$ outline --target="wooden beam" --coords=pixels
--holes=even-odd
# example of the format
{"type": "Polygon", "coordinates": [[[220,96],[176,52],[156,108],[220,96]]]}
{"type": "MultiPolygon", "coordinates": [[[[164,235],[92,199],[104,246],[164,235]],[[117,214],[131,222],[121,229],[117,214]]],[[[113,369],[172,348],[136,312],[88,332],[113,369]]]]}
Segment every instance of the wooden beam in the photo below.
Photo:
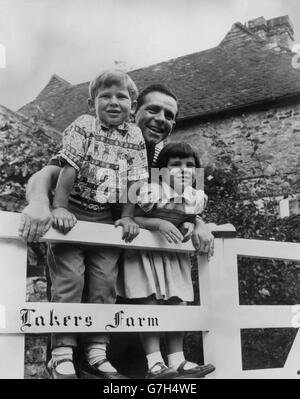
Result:
{"type": "Polygon", "coordinates": [[[240,328],[244,329],[259,328],[293,328],[292,324],[292,320],[295,315],[293,311],[293,307],[288,305],[261,306],[249,305],[243,305],[238,307],[238,316],[239,324],[240,328]]]}
{"type": "Polygon", "coordinates": [[[239,303],[238,280],[237,260],[235,250],[235,239],[217,239],[215,245],[215,254],[211,259],[209,267],[210,281],[210,289],[206,290],[205,294],[209,295],[209,304],[205,303],[208,306],[210,318],[210,332],[203,334],[203,346],[205,363],[211,363],[215,365],[216,369],[211,376],[213,378],[232,378],[242,370],[241,341],[241,336],[237,311],[239,303]]]}
{"type": "Polygon", "coordinates": [[[64,303],[50,303],[46,302],[40,303],[27,302],[25,303],[19,303],[7,304],[6,309],[7,316],[5,328],[0,329],[0,335],[11,333],[17,334],[28,333],[69,332],[95,332],[104,331],[119,332],[130,331],[134,332],[141,331],[196,331],[209,330],[209,315],[206,307],[192,306],[128,305],[112,305],[90,304],[64,303]]]}
{"type": "MultiPolygon", "coordinates": [[[[27,251],[26,244],[20,241],[0,239],[0,289],[1,321],[0,332],[5,332],[8,325],[7,320],[9,316],[9,311],[6,306],[8,300],[22,302],[26,300],[26,273],[27,251]]],[[[24,379],[24,344],[25,340],[24,335],[14,335],[0,334],[0,375],[2,379],[16,378],[20,379],[24,379]]]]}
{"type": "Polygon", "coordinates": [[[300,261],[300,243],[295,243],[272,241],[258,240],[236,239],[236,251],[237,255],[248,256],[246,257],[265,258],[278,259],[300,261]]]}
{"type": "MultiPolygon", "coordinates": [[[[130,243],[125,243],[122,239],[122,227],[115,228],[114,225],[79,221],[69,233],[65,235],[52,228],[42,237],[41,242],[64,242],[85,244],[90,245],[115,246],[124,248],[128,248],[166,251],[187,253],[194,252],[194,248],[191,242],[176,244],[171,244],[158,232],[153,232],[143,229],[140,230],[140,234],[130,243]]],[[[20,214],[16,213],[0,211],[0,238],[6,238],[19,239],[18,232],[20,221],[20,214]]],[[[227,225],[218,226],[211,224],[212,231],[219,235],[223,234],[231,234],[235,231],[233,226],[229,224],[227,225]]]]}
{"type": "Polygon", "coordinates": [[[269,368],[271,369],[249,370],[244,370],[234,378],[241,379],[294,379],[299,379],[300,375],[297,374],[297,369],[293,370],[282,368],[277,368],[273,369],[269,368]]]}

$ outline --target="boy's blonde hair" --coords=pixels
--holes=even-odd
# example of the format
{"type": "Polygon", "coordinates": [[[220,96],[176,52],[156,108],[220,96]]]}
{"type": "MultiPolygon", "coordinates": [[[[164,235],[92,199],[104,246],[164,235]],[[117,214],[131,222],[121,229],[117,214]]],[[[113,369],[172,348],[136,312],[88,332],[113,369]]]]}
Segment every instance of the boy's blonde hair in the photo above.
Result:
{"type": "Polygon", "coordinates": [[[98,93],[99,88],[103,87],[104,88],[109,87],[113,85],[117,85],[124,84],[127,88],[132,101],[136,100],[138,96],[138,90],[136,85],[129,75],[125,72],[121,70],[108,70],[103,72],[90,82],[89,87],[89,95],[92,100],[96,100],[95,99],[98,93]]]}

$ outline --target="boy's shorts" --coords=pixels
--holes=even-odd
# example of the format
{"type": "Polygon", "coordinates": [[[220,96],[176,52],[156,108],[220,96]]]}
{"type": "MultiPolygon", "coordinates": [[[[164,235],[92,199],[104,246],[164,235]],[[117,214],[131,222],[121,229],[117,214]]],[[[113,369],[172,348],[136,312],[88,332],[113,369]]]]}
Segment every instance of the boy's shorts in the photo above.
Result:
{"type": "MultiPolygon", "coordinates": [[[[62,303],[82,303],[83,300],[89,303],[114,304],[116,300],[116,283],[118,271],[118,260],[122,249],[115,247],[103,247],[99,246],[61,243],[58,244],[54,243],[48,245],[47,260],[51,282],[51,301],[62,303]]],[[[110,211],[96,213],[83,211],[70,206],[69,210],[80,220],[102,223],[113,224],[112,216],[110,211]]],[[[63,338],[62,343],[58,342],[53,346],[66,345],[76,346],[74,337],[70,337],[71,341],[65,336],[67,343],[63,338]]],[[[58,338],[62,334],[57,334],[58,338]]],[[[100,342],[96,337],[96,342],[100,342]]]]}

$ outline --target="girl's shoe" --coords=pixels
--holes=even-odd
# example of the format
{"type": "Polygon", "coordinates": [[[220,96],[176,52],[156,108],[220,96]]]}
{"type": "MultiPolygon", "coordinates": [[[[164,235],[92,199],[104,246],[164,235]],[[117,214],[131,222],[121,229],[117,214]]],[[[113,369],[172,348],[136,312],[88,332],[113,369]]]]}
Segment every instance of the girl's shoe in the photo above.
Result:
{"type": "Polygon", "coordinates": [[[179,375],[177,371],[175,369],[169,368],[163,363],[161,362],[157,362],[148,372],[146,378],[147,379],[166,379],[179,377],[179,375]],[[159,366],[159,369],[154,371],[152,370],[157,366],[159,366]]]}
{"type": "Polygon", "coordinates": [[[184,365],[185,366],[187,362],[185,359],[179,366],[177,369],[178,377],[177,376],[178,379],[183,378],[202,378],[206,375],[214,371],[215,367],[211,364],[203,365],[198,365],[192,368],[186,369],[184,369],[184,365]]]}
{"type": "Polygon", "coordinates": [[[73,374],[63,374],[57,371],[56,369],[59,364],[66,362],[71,362],[73,365],[73,361],[71,359],[65,358],[67,359],[61,359],[54,362],[51,359],[49,362],[46,367],[46,373],[49,379],[78,379],[77,375],[75,373],[73,374]]]}
{"type": "Polygon", "coordinates": [[[109,361],[106,359],[99,361],[94,365],[90,365],[86,360],[82,362],[82,363],[79,369],[79,374],[80,378],[85,379],[129,379],[129,378],[121,374],[116,371],[110,372],[101,371],[99,368],[101,365],[109,361]]]}

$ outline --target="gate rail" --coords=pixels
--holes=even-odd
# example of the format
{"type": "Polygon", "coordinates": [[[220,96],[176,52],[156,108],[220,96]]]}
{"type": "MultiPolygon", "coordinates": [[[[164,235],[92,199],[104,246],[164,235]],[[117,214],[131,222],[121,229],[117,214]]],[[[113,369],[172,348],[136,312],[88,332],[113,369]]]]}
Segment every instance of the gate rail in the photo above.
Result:
{"type": "MultiPolygon", "coordinates": [[[[0,212],[0,378],[24,378],[24,345],[25,333],[115,331],[203,331],[203,346],[205,363],[213,363],[217,369],[206,378],[298,378],[297,371],[300,367],[300,336],[298,332],[283,369],[242,370],[241,329],[250,328],[292,327],[293,310],[300,308],[288,306],[245,306],[239,304],[239,295],[237,255],[243,256],[300,261],[300,244],[270,241],[237,239],[233,225],[211,226],[215,237],[215,255],[208,263],[207,256],[198,256],[198,262],[200,297],[200,306],[195,305],[187,307],[142,305],[118,305],[42,303],[26,302],[26,280],[27,246],[18,236],[20,214],[8,212],[0,212]]],[[[193,252],[192,243],[170,244],[159,233],[142,230],[132,243],[125,243],[121,238],[122,230],[113,226],[79,221],[76,225],[66,236],[51,228],[40,241],[47,242],[67,242],[116,246],[126,248],[160,250],[182,252],[193,252]]]]}

